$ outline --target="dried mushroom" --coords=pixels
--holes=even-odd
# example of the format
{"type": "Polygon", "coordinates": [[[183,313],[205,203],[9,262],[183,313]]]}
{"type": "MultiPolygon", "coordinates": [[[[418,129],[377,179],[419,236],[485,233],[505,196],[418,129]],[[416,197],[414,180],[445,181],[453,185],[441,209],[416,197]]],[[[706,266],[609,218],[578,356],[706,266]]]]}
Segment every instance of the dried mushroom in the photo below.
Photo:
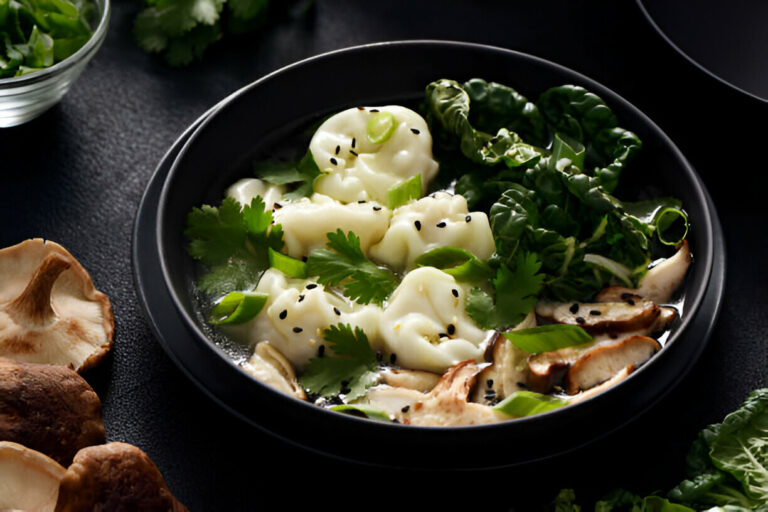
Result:
{"type": "Polygon", "coordinates": [[[109,300],[104,294],[96,290],[87,272],[68,251],[56,243],[39,239],[31,239],[14,246],[0,250],[0,355],[21,361],[69,366],[79,372],[94,366],[106,355],[112,344],[114,327],[113,313],[109,300]]]}
{"type": "Polygon", "coordinates": [[[80,450],[62,478],[55,512],[90,512],[95,510],[159,512],[187,512],[186,507],[171,494],[155,464],[141,449],[129,444],[114,442],[108,444],[90,447],[80,450]]]}
{"type": "Polygon", "coordinates": [[[96,394],[86,381],[70,368],[60,366],[18,362],[5,358],[0,358],[0,440],[17,442],[46,454],[65,466],[70,464],[75,454],[80,448],[105,442],[105,430],[102,419],[101,402],[96,394]]]}
{"type": "Polygon", "coordinates": [[[0,441],[0,511],[53,512],[56,505],[59,489],[59,483],[65,472],[65,468],[52,459],[41,453],[16,443],[5,441],[0,441]]]}

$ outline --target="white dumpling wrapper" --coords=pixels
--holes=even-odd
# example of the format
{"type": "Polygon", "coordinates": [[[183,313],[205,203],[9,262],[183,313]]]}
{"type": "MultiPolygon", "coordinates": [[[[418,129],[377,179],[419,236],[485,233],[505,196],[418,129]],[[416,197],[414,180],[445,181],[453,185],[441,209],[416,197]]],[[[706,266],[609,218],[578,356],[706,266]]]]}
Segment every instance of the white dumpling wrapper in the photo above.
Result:
{"type": "Polygon", "coordinates": [[[380,317],[379,333],[385,351],[396,356],[396,363],[402,367],[441,373],[449,367],[466,360],[481,361],[490,333],[477,327],[465,311],[466,292],[450,275],[432,267],[422,267],[408,273],[390,298],[380,317]]]}
{"type": "Polygon", "coordinates": [[[315,194],[310,198],[304,198],[298,201],[286,203],[280,208],[275,210],[273,215],[276,223],[281,224],[284,232],[283,238],[285,245],[283,251],[292,257],[297,259],[308,255],[312,249],[327,247],[327,233],[340,229],[346,234],[351,231],[360,238],[360,247],[366,255],[371,245],[381,240],[387,229],[392,211],[376,203],[357,203],[343,204],[327,196],[315,194]]]}
{"type": "Polygon", "coordinates": [[[318,167],[325,174],[314,181],[314,191],[345,202],[354,202],[360,200],[374,200],[387,205],[387,193],[390,188],[416,175],[421,174],[422,194],[426,192],[427,186],[437,173],[439,164],[432,157],[432,138],[425,121],[418,113],[401,106],[385,106],[347,109],[327,119],[316,131],[310,143],[310,150],[318,167]],[[377,113],[372,110],[390,113],[394,116],[397,126],[389,139],[382,143],[372,143],[367,136],[367,123],[377,113]]]}
{"type": "Polygon", "coordinates": [[[264,202],[266,209],[273,209],[276,202],[280,201],[284,193],[284,187],[267,183],[261,180],[253,178],[246,178],[237,181],[226,190],[226,196],[236,199],[242,206],[251,204],[253,198],[260,196],[264,202]]]}
{"type": "Polygon", "coordinates": [[[397,270],[408,270],[413,268],[415,259],[426,252],[439,247],[457,247],[467,250],[482,260],[488,259],[495,251],[495,244],[487,215],[483,212],[469,212],[466,200],[463,196],[439,192],[394,209],[390,225],[381,242],[372,247],[370,253],[372,258],[397,270]]]}
{"type": "Polygon", "coordinates": [[[324,343],[324,332],[329,326],[341,323],[362,328],[374,347],[377,338],[380,308],[372,305],[361,305],[344,300],[335,294],[326,292],[323,286],[311,280],[289,278],[275,269],[269,269],[262,277],[255,291],[269,295],[266,305],[250,324],[250,341],[255,344],[267,340],[282,354],[286,357],[297,370],[303,369],[310,359],[317,356],[320,345],[324,343]],[[306,285],[316,284],[309,290],[306,285]]]}

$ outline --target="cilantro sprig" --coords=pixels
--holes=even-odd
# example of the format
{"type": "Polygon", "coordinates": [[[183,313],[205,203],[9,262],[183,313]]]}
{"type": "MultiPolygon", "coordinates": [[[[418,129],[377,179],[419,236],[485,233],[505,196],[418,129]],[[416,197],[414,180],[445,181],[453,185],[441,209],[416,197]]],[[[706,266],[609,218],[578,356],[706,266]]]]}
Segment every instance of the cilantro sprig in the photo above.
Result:
{"type": "Polygon", "coordinates": [[[325,397],[332,397],[343,393],[347,400],[353,400],[364,395],[367,389],[376,383],[376,371],[378,367],[378,361],[365,333],[361,328],[339,323],[335,326],[331,326],[324,331],[324,337],[327,344],[334,354],[311,359],[304,373],[299,379],[300,385],[311,393],[325,397]]]}
{"type": "Polygon", "coordinates": [[[344,295],[361,304],[375,303],[381,305],[396,288],[397,282],[394,275],[388,270],[378,266],[367,258],[361,250],[359,237],[350,231],[346,236],[340,228],[339,230],[327,234],[328,241],[327,245],[328,249],[315,249],[311,251],[307,263],[307,275],[317,275],[319,283],[329,286],[342,285],[344,295]]]}
{"type": "Polygon", "coordinates": [[[225,198],[218,208],[207,205],[192,210],[188,215],[185,234],[190,240],[188,248],[190,255],[207,266],[209,270],[199,281],[199,289],[214,296],[220,296],[234,290],[243,290],[257,282],[261,273],[269,267],[268,249],[280,250],[282,246],[282,227],[278,224],[272,225],[272,211],[266,209],[266,205],[260,197],[255,197],[250,204],[243,207],[234,198],[225,198]]]}
{"type": "Polygon", "coordinates": [[[291,200],[312,196],[314,181],[323,174],[318,167],[309,149],[304,156],[298,163],[290,162],[271,162],[267,161],[254,163],[254,172],[258,178],[274,185],[290,185],[296,188],[282,196],[287,200],[291,200]]]}
{"type": "Polygon", "coordinates": [[[535,253],[518,254],[514,269],[510,269],[505,265],[501,265],[492,283],[495,294],[495,303],[493,298],[480,288],[475,288],[467,295],[466,306],[467,314],[484,329],[501,329],[515,325],[521,322],[530,311],[535,307],[545,276],[539,272],[541,263],[535,253]]]}

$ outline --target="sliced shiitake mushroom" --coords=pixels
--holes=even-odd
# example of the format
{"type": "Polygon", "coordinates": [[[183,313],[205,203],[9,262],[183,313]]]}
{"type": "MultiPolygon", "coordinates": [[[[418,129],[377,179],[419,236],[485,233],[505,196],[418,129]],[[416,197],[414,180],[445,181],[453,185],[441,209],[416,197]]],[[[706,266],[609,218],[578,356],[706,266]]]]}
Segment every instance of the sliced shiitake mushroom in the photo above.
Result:
{"type": "Polygon", "coordinates": [[[253,354],[249,360],[242,365],[243,370],[258,380],[278,390],[302,400],[306,399],[305,393],[299,384],[292,366],[279,350],[266,341],[257,344],[253,354]]]}
{"type": "Polygon", "coordinates": [[[66,470],[58,463],[46,455],[19,444],[7,441],[0,441],[0,510],[4,511],[47,512],[53,512],[58,498],[60,481],[66,470]]]}
{"type": "Polygon", "coordinates": [[[627,295],[622,301],[602,303],[559,303],[542,301],[536,308],[537,315],[549,322],[578,325],[591,334],[612,333],[620,333],[647,329],[654,325],[661,312],[661,307],[651,301],[641,299],[640,297],[627,295]]]}
{"type": "Polygon", "coordinates": [[[169,490],[158,469],[149,457],[137,447],[126,443],[114,442],[107,444],[85,448],[79,451],[61,479],[56,512],[90,512],[95,510],[159,512],[187,512],[186,507],[177,500],[169,490]]]}
{"type": "Polygon", "coordinates": [[[24,363],[0,357],[0,440],[13,441],[46,454],[65,466],[70,464],[75,454],[80,448],[105,442],[105,430],[102,419],[101,403],[97,395],[85,380],[71,369],[64,366],[24,363]]]}
{"type": "Polygon", "coordinates": [[[114,328],[114,319],[109,299],[95,288],[87,272],[68,251],[54,242],[32,239],[11,247],[0,250],[0,355],[21,361],[65,365],[81,372],[95,365],[106,355],[112,344],[114,328]]]}

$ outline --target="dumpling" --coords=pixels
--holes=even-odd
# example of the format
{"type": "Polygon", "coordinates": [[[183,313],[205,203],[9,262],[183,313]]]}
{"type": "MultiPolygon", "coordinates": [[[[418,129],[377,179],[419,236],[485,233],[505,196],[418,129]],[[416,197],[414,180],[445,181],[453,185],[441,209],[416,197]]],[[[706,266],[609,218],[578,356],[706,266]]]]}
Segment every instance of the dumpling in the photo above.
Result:
{"type": "Polygon", "coordinates": [[[246,178],[236,182],[227,189],[226,196],[231,197],[238,201],[242,205],[250,205],[253,198],[258,196],[262,198],[267,209],[271,209],[281,199],[284,192],[284,187],[270,184],[258,179],[252,178],[246,178]]]}
{"type": "Polygon", "coordinates": [[[275,210],[274,215],[275,222],[281,224],[284,232],[285,251],[288,255],[297,259],[308,255],[312,249],[323,248],[327,245],[327,233],[341,229],[345,234],[352,230],[360,239],[361,250],[366,254],[371,245],[381,240],[388,227],[391,211],[387,208],[375,203],[357,203],[343,204],[327,196],[315,194],[310,198],[304,198],[298,201],[283,204],[281,208],[275,210]]]}
{"type": "Polygon", "coordinates": [[[365,331],[372,345],[376,343],[380,310],[377,306],[364,306],[345,301],[336,294],[326,292],[323,286],[311,280],[290,279],[276,269],[269,269],[262,277],[255,291],[268,294],[269,298],[264,308],[250,324],[250,342],[255,343],[267,340],[299,370],[305,367],[310,358],[317,356],[319,348],[324,342],[323,331],[330,326],[342,323],[361,328],[365,331]]]}
{"type": "Polygon", "coordinates": [[[396,363],[406,368],[431,371],[441,373],[454,364],[467,360],[480,361],[490,334],[476,326],[465,312],[465,292],[452,276],[432,267],[422,267],[408,273],[392,295],[380,318],[379,333],[385,352],[394,354],[396,363]]]}
{"type": "Polygon", "coordinates": [[[467,250],[482,260],[488,259],[495,251],[495,244],[487,216],[484,212],[469,212],[466,200],[463,196],[440,192],[395,209],[388,229],[381,242],[371,248],[371,256],[378,261],[400,271],[413,268],[415,259],[426,252],[435,248],[451,246],[467,250]]]}
{"type": "Polygon", "coordinates": [[[422,176],[422,195],[438,170],[438,164],[432,157],[432,139],[425,120],[414,111],[400,106],[385,106],[373,108],[352,108],[341,112],[327,119],[315,133],[310,143],[310,150],[319,169],[325,173],[314,182],[314,191],[348,203],[360,200],[374,200],[387,205],[387,193],[390,188],[418,174],[422,176]],[[391,136],[382,143],[371,142],[367,135],[367,125],[371,117],[379,113],[388,113],[395,117],[396,126],[391,136]]]}

